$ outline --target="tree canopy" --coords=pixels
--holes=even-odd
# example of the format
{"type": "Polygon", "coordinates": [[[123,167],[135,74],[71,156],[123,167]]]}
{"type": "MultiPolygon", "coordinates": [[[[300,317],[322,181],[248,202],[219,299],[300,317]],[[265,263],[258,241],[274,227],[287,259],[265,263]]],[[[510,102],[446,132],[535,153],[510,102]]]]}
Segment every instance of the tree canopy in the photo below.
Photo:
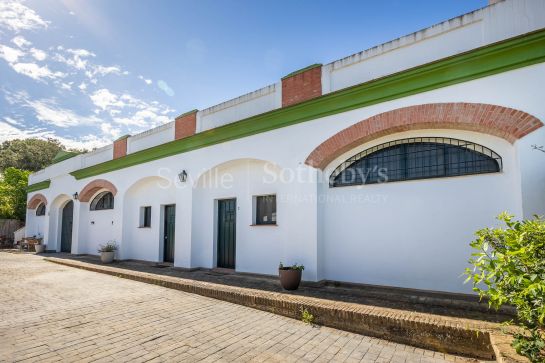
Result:
{"type": "Polygon", "coordinates": [[[25,220],[26,214],[27,187],[29,174],[44,168],[50,165],[54,162],[60,162],[82,151],[76,150],[66,150],[58,140],[52,139],[43,140],[41,139],[33,138],[29,139],[5,141],[0,144],[0,218],[25,220]]]}
{"type": "Polygon", "coordinates": [[[27,187],[29,171],[21,170],[9,166],[8,168],[4,169],[0,179],[0,218],[25,220],[26,212],[27,187]]]}
{"type": "Polygon", "coordinates": [[[18,169],[27,170],[32,172],[37,171],[51,164],[54,158],[63,148],[59,141],[54,139],[43,140],[32,138],[31,139],[4,141],[0,146],[0,174],[9,167],[13,167],[18,169]]]}

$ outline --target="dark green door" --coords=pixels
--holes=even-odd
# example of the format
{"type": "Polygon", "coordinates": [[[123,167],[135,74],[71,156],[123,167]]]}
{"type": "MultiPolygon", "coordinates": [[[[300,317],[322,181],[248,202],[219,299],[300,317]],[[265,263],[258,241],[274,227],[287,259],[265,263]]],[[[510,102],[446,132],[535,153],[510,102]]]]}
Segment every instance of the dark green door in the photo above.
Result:
{"type": "Polygon", "coordinates": [[[218,200],[218,249],[217,254],[218,258],[217,263],[218,267],[235,269],[236,241],[236,199],[218,200]]]}
{"type": "Polygon", "coordinates": [[[164,218],[164,257],[163,255],[164,262],[174,262],[174,254],[175,232],[175,205],[166,205],[164,212],[165,217],[164,218]]]}
{"type": "Polygon", "coordinates": [[[61,252],[66,252],[71,253],[72,236],[73,214],[73,201],[69,201],[64,207],[62,211],[61,234],[61,252]]]}

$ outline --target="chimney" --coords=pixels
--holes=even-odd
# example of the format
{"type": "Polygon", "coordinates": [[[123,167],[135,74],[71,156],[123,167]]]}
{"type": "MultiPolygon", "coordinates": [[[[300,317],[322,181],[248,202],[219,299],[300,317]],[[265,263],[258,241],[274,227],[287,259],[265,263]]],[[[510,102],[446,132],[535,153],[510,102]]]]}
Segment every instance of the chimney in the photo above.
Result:
{"type": "Polygon", "coordinates": [[[175,140],[177,140],[191,136],[196,133],[196,118],[198,110],[195,109],[188,112],[184,113],[179,116],[175,118],[175,140]]]}
{"type": "Polygon", "coordinates": [[[121,137],[114,141],[113,148],[113,159],[115,159],[126,156],[127,154],[127,142],[130,135],[125,135],[121,137]]]}
{"type": "Polygon", "coordinates": [[[322,95],[322,85],[321,81],[322,71],[322,64],[315,64],[294,72],[293,72],[282,78],[282,107],[284,107],[299,103],[322,95]]]}

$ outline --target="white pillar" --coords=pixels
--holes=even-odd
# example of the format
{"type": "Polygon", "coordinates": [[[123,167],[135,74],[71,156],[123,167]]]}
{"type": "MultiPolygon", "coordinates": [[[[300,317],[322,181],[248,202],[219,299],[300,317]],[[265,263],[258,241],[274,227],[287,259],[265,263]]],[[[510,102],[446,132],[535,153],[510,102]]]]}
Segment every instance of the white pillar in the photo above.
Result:
{"type": "Polygon", "coordinates": [[[193,267],[191,255],[192,253],[192,206],[193,190],[192,183],[188,180],[186,183],[176,185],[176,216],[175,239],[175,253],[174,266],[178,267],[189,268],[193,267]]]}
{"type": "MultiPolygon", "coordinates": [[[[89,203],[81,203],[77,200],[73,200],[73,214],[72,235],[71,254],[80,254],[85,253],[84,248],[85,250],[84,242],[86,234],[87,229],[88,217],[88,209],[89,203]]],[[[62,217],[62,208],[60,214],[62,217]]]]}

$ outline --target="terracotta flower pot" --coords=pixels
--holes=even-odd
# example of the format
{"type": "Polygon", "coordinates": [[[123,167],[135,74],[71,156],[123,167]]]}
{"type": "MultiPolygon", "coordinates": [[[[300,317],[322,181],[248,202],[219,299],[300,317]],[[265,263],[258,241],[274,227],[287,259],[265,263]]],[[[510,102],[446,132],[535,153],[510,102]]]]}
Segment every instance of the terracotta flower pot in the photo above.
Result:
{"type": "Polygon", "coordinates": [[[46,246],[42,244],[36,244],[35,246],[34,244],[35,252],[38,253],[43,253],[45,252],[45,248],[46,246]]]}
{"type": "Polygon", "coordinates": [[[285,268],[283,269],[279,269],[279,275],[281,286],[286,290],[297,290],[300,284],[302,275],[302,270],[290,269],[285,268]]]}
{"type": "Polygon", "coordinates": [[[111,251],[113,252],[101,252],[101,261],[104,263],[111,263],[115,260],[114,259],[115,252],[111,251]]]}

